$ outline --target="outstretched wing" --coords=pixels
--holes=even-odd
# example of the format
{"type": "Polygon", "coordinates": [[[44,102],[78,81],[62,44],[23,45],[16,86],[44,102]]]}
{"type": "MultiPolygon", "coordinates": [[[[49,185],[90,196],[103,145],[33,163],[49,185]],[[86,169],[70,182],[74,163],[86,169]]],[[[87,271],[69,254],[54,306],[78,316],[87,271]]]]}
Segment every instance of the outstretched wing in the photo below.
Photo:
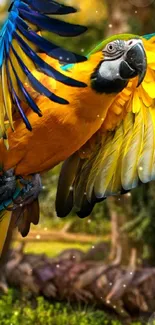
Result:
{"type": "Polygon", "coordinates": [[[71,210],[73,206],[80,217],[84,217],[90,214],[96,202],[102,201],[108,196],[121,194],[136,187],[141,183],[146,183],[155,179],[155,53],[155,37],[152,37],[149,41],[143,40],[148,62],[148,69],[143,83],[136,89],[136,80],[130,81],[127,87],[118,95],[109,109],[107,116],[101,128],[85,145],[80,151],[76,153],[65,162],[62,168],[59,180],[56,203],[56,208],[58,216],[63,217],[67,215],[71,210]],[[64,176],[67,176],[66,182],[64,176]]]}
{"type": "Polygon", "coordinates": [[[86,58],[66,50],[58,46],[42,37],[40,31],[45,30],[61,36],[74,37],[86,31],[85,27],[68,23],[49,16],[54,14],[61,15],[76,12],[72,7],[59,4],[52,0],[14,0],[9,9],[9,16],[0,33],[0,125],[1,135],[5,140],[6,134],[7,121],[13,130],[13,120],[12,115],[13,109],[17,109],[27,128],[31,131],[31,126],[22,108],[22,102],[26,102],[31,109],[41,117],[41,112],[23,83],[27,82],[38,92],[45,95],[53,101],[62,104],[67,104],[68,102],[47,89],[40,81],[35,78],[33,71],[37,69],[41,72],[69,86],[82,87],[86,86],[84,83],[65,76],[47,63],[39,56],[39,52],[43,52],[57,60],[61,60],[72,63],[84,61],[86,58]]]}

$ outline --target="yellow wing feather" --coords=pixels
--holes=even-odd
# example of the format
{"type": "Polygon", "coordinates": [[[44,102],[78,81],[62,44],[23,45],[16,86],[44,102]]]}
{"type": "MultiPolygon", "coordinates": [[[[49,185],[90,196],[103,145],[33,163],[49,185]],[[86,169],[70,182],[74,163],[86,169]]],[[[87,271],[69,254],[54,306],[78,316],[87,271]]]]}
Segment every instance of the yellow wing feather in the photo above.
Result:
{"type": "MultiPolygon", "coordinates": [[[[3,91],[3,87],[0,87],[0,135],[5,138],[6,138],[6,134],[5,125],[4,120],[5,122],[5,112],[6,114],[5,109],[4,100],[3,95],[4,97],[3,91]]],[[[0,85],[2,85],[2,76],[0,76],[0,85]]]]}
{"type": "Polygon", "coordinates": [[[3,249],[7,236],[8,231],[11,219],[11,212],[9,211],[5,211],[3,216],[1,217],[0,222],[0,256],[1,256],[3,249]]]}
{"type": "Polygon", "coordinates": [[[101,162],[98,173],[97,174],[95,182],[94,187],[95,196],[98,198],[105,196],[106,196],[106,191],[114,173],[116,168],[117,163],[119,156],[120,149],[122,144],[123,136],[122,127],[118,128],[113,137],[113,133],[111,131],[112,139],[110,139],[110,135],[108,136],[108,140],[106,144],[106,149],[104,153],[104,155],[102,149],[99,158],[101,162]],[[109,143],[110,141],[111,145],[109,147],[109,143]],[[102,157],[103,154],[103,159],[102,157]]]}
{"type": "MultiPolygon", "coordinates": [[[[98,143],[93,149],[89,157],[83,162],[83,166],[76,177],[76,181],[74,189],[74,196],[77,204],[81,192],[81,196],[85,194],[89,202],[94,202],[94,193],[97,200],[105,197],[109,195],[119,194],[123,190],[128,191],[137,186],[141,182],[145,183],[155,179],[155,53],[155,41],[144,41],[148,62],[148,69],[143,83],[136,89],[137,82],[136,78],[129,82],[126,88],[119,94],[109,108],[106,117],[103,122],[101,129],[96,135],[99,134],[98,143]],[[83,180],[85,177],[85,183],[83,180]]],[[[78,208],[80,211],[81,198],[78,208]]]]}
{"type": "MultiPolygon", "coordinates": [[[[138,160],[141,150],[141,146],[143,139],[143,127],[142,114],[138,112],[135,116],[135,120],[133,121],[132,119],[132,123],[131,126],[132,130],[129,138],[127,142],[126,144],[125,142],[124,154],[121,167],[122,172],[121,177],[122,183],[122,187],[126,190],[128,190],[137,186],[138,184],[138,177],[137,166],[138,160]]],[[[124,137],[124,141],[126,140],[124,137]]]]}
{"type": "Polygon", "coordinates": [[[13,127],[12,110],[12,103],[11,99],[8,85],[7,80],[7,74],[5,65],[3,63],[2,68],[2,86],[3,94],[5,109],[7,116],[9,120],[10,126],[11,126],[13,130],[14,129],[13,127]]]}

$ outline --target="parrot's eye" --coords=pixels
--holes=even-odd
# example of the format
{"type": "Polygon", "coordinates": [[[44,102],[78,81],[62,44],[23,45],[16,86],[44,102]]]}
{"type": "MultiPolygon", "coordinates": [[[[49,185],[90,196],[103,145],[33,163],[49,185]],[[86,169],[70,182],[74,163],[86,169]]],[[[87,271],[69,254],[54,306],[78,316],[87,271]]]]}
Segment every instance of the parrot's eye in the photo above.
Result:
{"type": "Polygon", "coordinates": [[[123,53],[125,48],[124,47],[124,42],[120,40],[116,40],[116,41],[111,42],[106,45],[102,52],[103,52],[104,58],[104,60],[108,60],[112,58],[112,57],[115,58],[120,57],[123,53]]]}
{"type": "Polygon", "coordinates": [[[110,52],[114,52],[116,49],[115,45],[111,43],[107,45],[107,50],[110,52]]]}
{"type": "Polygon", "coordinates": [[[112,43],[107,44],[105,48],[103,49],[103,53],[110,54],[112,54],[116,52],[117,51],[117,47],[115,43],[113,42],[114,43],[110,42],[112,43]]]}

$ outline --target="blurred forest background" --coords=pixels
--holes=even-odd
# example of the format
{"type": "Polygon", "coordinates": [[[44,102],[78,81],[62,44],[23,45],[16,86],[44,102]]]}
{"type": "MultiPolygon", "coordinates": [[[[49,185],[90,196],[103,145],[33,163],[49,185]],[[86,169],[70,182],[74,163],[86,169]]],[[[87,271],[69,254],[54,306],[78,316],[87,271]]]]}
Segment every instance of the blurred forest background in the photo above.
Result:
{"type": "MultiPolygon", "coordinates": [[[[66,259],[71,259],[71,255],[74,259],[81,261],[80,257],[82,253],[87,251],[87,259],[99,263],[103,262],[107,265],[118,265],[125,268],[129,271],[128,274],[133,275],[136,268],[140,269],[144,268],[143,278],[147,279],[154,274],[155,258],[155,182],[142,186],[121,197],[110,198],[96,206],[91,215],[87,218],[82,220],[75,216],[73,211],[70,216],[63,220],[58,219],[56,215],[54,206],[57,183],[60,166],[42,176],[43,190],[40,197],[41,211],[41,220],[39,226],[32,228],[31,233],[25,241],[24,252],[36,254],[45,253],[51,258],[56,256],[61,253],[66,259]]],[[[155,1],[151,0],[65,0],[64,3],[74,6],[80,10],[75,14],[62,18],[68,21],[81,24],[88,26],[88,32],[81,36],[69,41],[65,39],[46,34],[45,37],[56,40],[55,42],[77,52],[87,54],[94,46],[105,38],[113,34],[130,32],[131,33],[142,35],[155,32],[155,1]]],[[[127,273],[121,273],[121,276],[117,274],[114,286],[113,281],[109,282],[113,288],[110,292],[105,294],[106,300],[105,309],[113,297],[114,303],[110,307],[117,310],[120,315],[121,302],[126,291],[132,284],[133,277],[128,278],[127,273]]],[[[144,311],[152,313],[155,307],[155,303],[152,304],[153,296],[151,296],[151,304],[143,308],[145,304],[141,296],[135,296],[137,298],[130,297],[130,304],[128,304],[129,314],[132,314],[133,310],[138,312],[142,315],[144,311]],[[136,299],[140,299],[136,306],[136,299]]],[[[2,25],[7,16],[8,0],[0,0],[0,24],[2,25]]],[[[60,320],[60,324],[87,324],[81,317],[81,321],[77,320],[66,323],[60,320]]],[[[106,323],[101,316],[101,323],[96,321],[95,324],[121,324],[119,323],[106,323]]],[[[21,239],[17,234],[14,243],[15,248],[21,239]]],[[[98,271],[95,280],[103,273],[98,271]]],[[[148,324],[153,324],[154,317],[147,323],[148,324]]],[[[105,284],[100,281],[100,289],[105,284]]],[[[85,297],[85,301],[89,301],[89,297],[85,297]]],[[[49,324],[57,324],[50,320],[49,324]]],[[[91,319],[87,322],[91,325],[91,319]]],[[[100,305],[102,300],[100,296],[100,305]]]]}

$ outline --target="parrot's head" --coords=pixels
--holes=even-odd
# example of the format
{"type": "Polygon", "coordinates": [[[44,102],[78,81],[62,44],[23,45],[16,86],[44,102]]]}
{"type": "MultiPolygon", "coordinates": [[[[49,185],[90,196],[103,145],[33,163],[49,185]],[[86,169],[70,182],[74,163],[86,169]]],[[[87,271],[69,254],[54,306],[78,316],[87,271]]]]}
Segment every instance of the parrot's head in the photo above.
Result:
{"type": "Polygon", "coordinates": [[[126,86],[128,82],[131,78],[138,77],[138,87],[143,80],[145,76],[147,67],[147,63],[146,56],[142,41],[136,38],[126,40],[118,39],[108,42],[102,49],[103,58],[94,70],[91,76],[91,86],[96,92],[101,93],[117,93],[123,90],[126,86]]]}

